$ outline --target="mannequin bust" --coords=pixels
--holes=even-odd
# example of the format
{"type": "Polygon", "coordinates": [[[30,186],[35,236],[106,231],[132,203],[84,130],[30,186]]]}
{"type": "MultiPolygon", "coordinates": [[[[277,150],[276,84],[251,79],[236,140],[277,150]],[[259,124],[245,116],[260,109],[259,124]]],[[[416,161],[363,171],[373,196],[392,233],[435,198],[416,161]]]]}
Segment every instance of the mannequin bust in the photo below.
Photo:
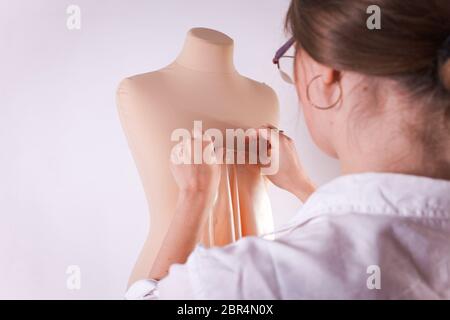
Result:
{"type": "MultiPolygon", "coordinates": [[[[229,128],[255,128],[268,123],[278,126],[278,100],[273,90],[266,85],[247,78],[239,74],[235,69],[233,61],[233,40],[223,33],[205,28],[194,28],[188,32],[183,49],[174,62],[160,70],[130,77],[121,81],[117,93],[117,98],[119,117],[141,178],[149,206],[150,216],[150,226],[148,236],[129,280],[130,284],[140,279],[147,278],[173,215],[178,195],[178,191],[170,170],[170,153],[176,142],[171,141],[171,133],[178,128],[192,129],[194,121],[202,121],[203,130],[214,128],[224,131],[229,128]]],[[[274,230],[271,209],[266,189],[266,180],[256,165],[222,164],[222,176],[216,204],[207,222],[202,228],[203,232],[199,242],[205,246],[222,246],[235,241],[243,236],[260,234],[274,230]]]]}

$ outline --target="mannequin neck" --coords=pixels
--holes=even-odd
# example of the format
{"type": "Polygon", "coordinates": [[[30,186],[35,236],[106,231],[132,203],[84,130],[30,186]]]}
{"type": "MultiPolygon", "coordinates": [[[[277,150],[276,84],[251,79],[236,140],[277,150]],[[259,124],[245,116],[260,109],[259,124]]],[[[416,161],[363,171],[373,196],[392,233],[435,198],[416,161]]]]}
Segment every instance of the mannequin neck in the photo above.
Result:
{"type": "Polygon", "coordinates": [[[183,48],[175,62],[182,66],[199,72],[222,73],[234,73],[236,72],[233,61],[233,53],[234,43],[232,39],[223,33],[214,30],[203,28],[193,28],[188,33],[183,48]]]}

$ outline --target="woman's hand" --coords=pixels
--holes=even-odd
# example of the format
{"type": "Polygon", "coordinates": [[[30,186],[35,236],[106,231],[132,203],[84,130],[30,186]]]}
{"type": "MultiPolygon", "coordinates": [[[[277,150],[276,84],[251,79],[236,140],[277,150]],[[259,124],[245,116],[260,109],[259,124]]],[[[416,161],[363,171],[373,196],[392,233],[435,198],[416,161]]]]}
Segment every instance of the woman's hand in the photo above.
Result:
{"type": "Polygon", "coordinates": [[[209,202],[213,201],[217,191],[220,179],[220,168],[217,161],[212,140],[207,136],[202,135],[202,137],[192,138],[191,141],[179,143],[174,149],[171,156],[171,170],[180,192],[180,196],[193,195],[209,202]],[[196,151],[201,162],[195,165],[195,153],[196,151]]]}
{"type": "Polygon", "coordinates": [[[174,214],[170,225],[151,270],[150,269],[149,278],[158,280],[166,276],[171,265],[177,263],[181,264],[186,262],[187,258],[198,242],[202,228],[214,203],[220,179],[220,168],[218,164],[211,139],[206,136],[206,139],[200,138],[195,138],[185,143],[178,144],[173,150],[171,157],[171,167],[173,175],[180,191],[174,214]],[[194,163],[194,152],[201,152],[201,161],[198,165],[194,163]]]}
{"type": "Polygon", "coordinates": [[[315,187],[304,170],[300,162],[293,140],[287,136],[282,131],[278,131],[278,143],[271,142],[270,129],[275,130],[279,130],[272,126],[269,125],[259,128],[263,130],[258,130],[258,139],[265,139],[268,143],[268,155],[271,161],[277,161],[277,163],[270,163],[271,166],[275,165],[278,169],[274,174],[266,175],[271,182],[277,186],[293,194],[303,202],[315,191],[315,187]]]}

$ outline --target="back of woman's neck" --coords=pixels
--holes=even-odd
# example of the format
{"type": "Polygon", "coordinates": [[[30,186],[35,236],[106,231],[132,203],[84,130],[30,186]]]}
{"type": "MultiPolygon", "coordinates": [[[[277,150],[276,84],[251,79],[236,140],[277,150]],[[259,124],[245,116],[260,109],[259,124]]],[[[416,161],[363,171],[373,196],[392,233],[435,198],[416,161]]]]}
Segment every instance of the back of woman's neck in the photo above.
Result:
{"type": "Polygon", "coordinates": [[[381,157],[374,154],[371,156],[356,156],[353,152],[353,156],[347,159],[340,159],[341,167],[341,174],[345,175],[369,172],[406,174],[433,178],[437,179],[450,180],[450,165],[447,163],[435,163],[431,158],[428,162],[423,158],[412,153],[412,152],[403,156],[399,154],[395,155],[381,152],[380,150],[381,157]]]}

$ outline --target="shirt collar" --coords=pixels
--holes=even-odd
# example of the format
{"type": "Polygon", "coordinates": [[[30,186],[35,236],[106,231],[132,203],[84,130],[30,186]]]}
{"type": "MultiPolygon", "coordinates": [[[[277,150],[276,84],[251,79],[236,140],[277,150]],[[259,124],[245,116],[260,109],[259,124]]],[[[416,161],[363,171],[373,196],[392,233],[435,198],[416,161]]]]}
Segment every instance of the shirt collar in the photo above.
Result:
{"type": "Polygon", "coordinates": [[[320,187],[314,192],[296,215],[290,220],[295,223],[301,222],[316,216],[327,214],[358,213],[365,214],[381,214],[408,217],[450,219],[450,181],[411,175],[392,173],[362,173],[341,176],[320,187]]]}

